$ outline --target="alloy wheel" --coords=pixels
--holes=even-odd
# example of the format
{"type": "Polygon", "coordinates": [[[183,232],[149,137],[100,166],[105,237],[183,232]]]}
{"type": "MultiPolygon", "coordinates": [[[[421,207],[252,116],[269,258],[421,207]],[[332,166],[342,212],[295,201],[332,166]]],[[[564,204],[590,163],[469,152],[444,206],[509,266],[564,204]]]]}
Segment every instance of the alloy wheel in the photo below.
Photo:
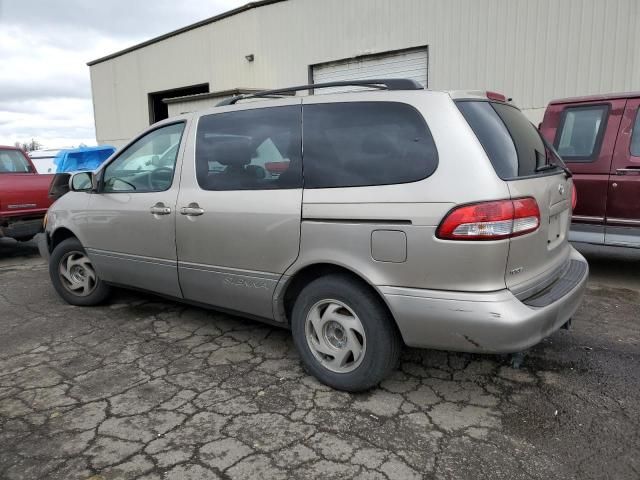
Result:
{"type": "Polygon", "coordinates": [[[337,373],[347,373],[356,369],[361,363],[365,355],[366,347],[366,337],[363,325],[358,317],[352,309],[342,302],[331,299],[325,299],[318,302],[310,308],[305,324],[305,330],[307,343],[314,357],[326,368],[337,373]]]}
{"type": "Polygon", "coordinates": [[[88,296],[94,291],[97,285],[97,276],[93,266],[85,253],[76,251],[66,253],[59,263],[59,275],[62,285],[72,294],[78,296],[88,296]]]}

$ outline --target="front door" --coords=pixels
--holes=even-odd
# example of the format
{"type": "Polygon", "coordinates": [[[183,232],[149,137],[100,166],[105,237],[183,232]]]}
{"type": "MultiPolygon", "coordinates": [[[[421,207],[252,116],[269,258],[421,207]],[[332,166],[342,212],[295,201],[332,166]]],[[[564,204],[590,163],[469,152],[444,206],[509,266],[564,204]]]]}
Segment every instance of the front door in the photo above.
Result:
{"type": "Polygon", "coordinates": [[[273,319],[272,300],[277,281],[298,256],[302,197],[301,146],[301,100],[282,100],[281,106],[258,108],[247,104],[246,109],[230,111],[221,107],[219,113],[202,116],[198,122],[195,147],[186,151],[178,202],[177,230],[178,265],[180,282],[185,299],[270,319],[273,319]]]}
{"type": "Polygon", "coordinates": [[[640,247],[640,116],[638,115],[640,99],[628,99],[621,124],[613,160],[609,185],[605,239],[605,244],[640,247]]]}
{"type": "Polygon", "coordinates": [[[179,189],[181,142],[186,122],[178,122],[160,127],[144,135],[125,149],[102,170],[99,192],[91,194],[87,214],[87,224],[86,249],[101,278],[107,281],[181,298],[178,280],[175,237],[176,203],[179,189]]]}

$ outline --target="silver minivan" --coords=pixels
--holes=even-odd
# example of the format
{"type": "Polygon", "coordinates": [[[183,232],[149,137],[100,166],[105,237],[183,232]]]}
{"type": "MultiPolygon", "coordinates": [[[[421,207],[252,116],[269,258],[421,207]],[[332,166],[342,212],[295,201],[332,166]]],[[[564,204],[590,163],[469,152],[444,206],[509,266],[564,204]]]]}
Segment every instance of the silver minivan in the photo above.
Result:
{"type": "MultiPolygon", "coordinates": [[[[167,119],[150,127],[112,157],[95,173],[77,173],[68,180],[68,192],[50,208],[40,249],[50,258],[50,278],[61,298],[74,305],[96,305],[106,300],[112,285],[140,289],[198,305],[239,314],[289,328],[306,370],[331,387],[352,391],[366,390],[380,382],[396,366],[402,345],[490,354],[524,351],[569,322],[581,302],[588,273],[587,262],[567,241],[575,193],[571,176],[561,160],[522,113],[504,97],[496,93],[426,91],[411,80],[356,81],[359,91],[302,96],[290,95],[310,85],[233,98],[214,108],[167,119]]],[[[312,85],[316,89],[337,84],[312,85]]]]}

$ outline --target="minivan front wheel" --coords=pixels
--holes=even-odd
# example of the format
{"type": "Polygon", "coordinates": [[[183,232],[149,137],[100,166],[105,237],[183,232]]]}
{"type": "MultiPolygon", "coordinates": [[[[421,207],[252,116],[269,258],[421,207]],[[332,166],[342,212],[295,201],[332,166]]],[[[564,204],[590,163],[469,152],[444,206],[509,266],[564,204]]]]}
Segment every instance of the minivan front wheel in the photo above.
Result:
{"type": "Polygon", "coordinates": [[[323,383],[335,388],[348,391],[362,391],[375,386],[389,374],[397,364],[402,344],[392,319],[377,295],[366,286],[346,275],[334,274],[316,279],[303,289],[296,300],[292,314],[292,326],[293,338],[306,369],[323,383]]]}
{"type": "Polygon", "coordinates": [[[69,238],[57,245],[51,255],[49,266],[50,277],[54,287],[59,295],[69,304],[80,306],[92,306],[103,302],[110,293],[110,287],[99,278],[92,263],[81,244],[76,238],[69,238]]]}

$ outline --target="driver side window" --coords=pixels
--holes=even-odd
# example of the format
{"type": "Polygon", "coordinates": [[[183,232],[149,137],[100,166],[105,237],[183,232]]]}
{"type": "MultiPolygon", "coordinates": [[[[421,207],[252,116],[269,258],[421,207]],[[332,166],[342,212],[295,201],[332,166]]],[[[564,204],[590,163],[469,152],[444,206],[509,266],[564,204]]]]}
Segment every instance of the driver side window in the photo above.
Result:
{"type": "Polygon", "coordinates": [[[155,192],[167,190],[171,185],[180,143],[185,123],[181,122],[156,129],[139,139],[125,150],[111,163],[106,167],[103,178],[103,192],[111,193],[116,192],[155,192]]]}

